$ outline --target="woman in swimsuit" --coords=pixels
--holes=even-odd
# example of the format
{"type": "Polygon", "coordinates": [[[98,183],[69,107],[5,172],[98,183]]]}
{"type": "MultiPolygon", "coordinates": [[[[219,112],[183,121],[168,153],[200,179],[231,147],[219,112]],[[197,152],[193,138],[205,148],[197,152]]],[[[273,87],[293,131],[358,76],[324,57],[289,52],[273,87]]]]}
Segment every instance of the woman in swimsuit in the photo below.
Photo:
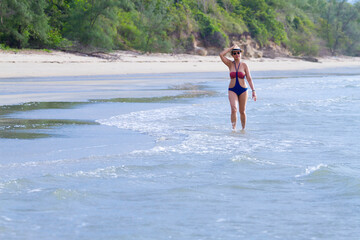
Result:
{"type": "Polygon", "coordinates": [[[231,120],[233,131],[237,130],[236,129],[237,117],[237,107],[239,104],[239,109],[242,128],[244,131],[246,123],[246,114],[245,112],[248,94],[247,91],[247,86],[245,82],[245,76],[252,91],[252,98],[256,101],[257,96],[254,87],[248,66],[243,62],[241,62],[241,54],[242,50],[236,44],[230,48],[228,48],[221,52],[219,55],[224,64],[228,66],[230,72],[230,76],[231,80],[229,86],[228,96],[231,108],[231,120]],[[230,51],[234,61],[229,60],[225,55],[230,51]]]}

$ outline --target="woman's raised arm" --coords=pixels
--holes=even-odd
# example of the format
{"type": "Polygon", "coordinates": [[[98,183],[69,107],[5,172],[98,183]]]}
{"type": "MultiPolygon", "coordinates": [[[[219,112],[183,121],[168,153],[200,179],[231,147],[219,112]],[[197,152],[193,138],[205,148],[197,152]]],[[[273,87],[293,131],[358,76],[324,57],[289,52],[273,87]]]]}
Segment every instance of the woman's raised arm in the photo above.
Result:
{"type": "Polygon", "coordinates": [[[226,57],[224,56],[229,52],[235,47],[233,45],[232,47],[224,49],[219,55],[223,63],[226,65],[230,68],[231,64],[232,64],[231,60],[230,60],[226,57]]]}

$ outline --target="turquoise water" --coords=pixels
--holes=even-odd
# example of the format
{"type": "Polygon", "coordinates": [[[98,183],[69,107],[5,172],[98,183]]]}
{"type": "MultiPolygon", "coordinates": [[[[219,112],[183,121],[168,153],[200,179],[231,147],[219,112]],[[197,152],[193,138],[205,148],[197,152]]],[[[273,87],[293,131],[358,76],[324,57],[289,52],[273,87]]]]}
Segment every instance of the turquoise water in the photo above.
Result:
{"type": "Polygon", "coordinates": [[[0,239],[277,239],[357,239],[360,233],[360,151],[359,140],[360,118],[360,69],[334,69],[321,71],[253,73],[258,95],[258,102],[249,101],[247,107],[248,120],[246,133],[232,133],[227,96],[227,73],[191,74],[170,74],[168,78],[179,78],[182,82],[201,77],[205,81],[195,84],[179,84],[168,88],[179,92],[180,96],[134,99],[120,99],[74,103],[32,103],[25,105],[3,107],[0,125],[0,239]]]}

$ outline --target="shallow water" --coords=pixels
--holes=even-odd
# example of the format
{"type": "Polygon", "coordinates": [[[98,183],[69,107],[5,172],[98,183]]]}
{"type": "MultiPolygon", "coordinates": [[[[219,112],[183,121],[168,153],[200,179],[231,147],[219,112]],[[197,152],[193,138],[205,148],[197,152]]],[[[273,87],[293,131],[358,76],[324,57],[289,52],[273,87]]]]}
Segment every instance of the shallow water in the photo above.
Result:
{"type": "MultiPolygon", "coordinates": [[[[104,101],[92,101],[55,107],[34,107],[25,110],[15,109],[4,113],[0,125],[1,141],[0,160],[0,238],[7,239],[224,239],[355,239],[359,236],[360,212],[360,154],[358,130],[360,126],[360,71],[355,68],[329,71],[253,73],[258,95],[258,102],[249,101],[247,107],[247,129],[245,133],[231,131],[226,85],[227,73],[200,75],[206,80],[197,87],[193,85],[170,86],[171,90],[179,91],[180,96],[135,99],[121,98],[104,101]],[[36,136],[22,138],[20,133],[36,134],[36,136]],[[6,137],[5,133],[13,133],[12,137],[6,137]]],[[[172,78],[190,79],[198,77],[198,74],[172,74],[172,78]]]]}

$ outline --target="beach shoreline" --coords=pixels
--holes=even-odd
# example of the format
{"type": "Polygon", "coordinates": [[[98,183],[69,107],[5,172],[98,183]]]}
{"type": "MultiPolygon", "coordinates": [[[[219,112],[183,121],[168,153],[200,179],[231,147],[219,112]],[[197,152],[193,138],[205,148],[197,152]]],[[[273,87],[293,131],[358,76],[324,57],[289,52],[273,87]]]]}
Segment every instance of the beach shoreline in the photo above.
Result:
{"type": "MultiPolygon", "coordinates": [[[[56,51],[47,52],[38,50],[8,51],[0,50],[0,79],[7,78],[42,77],[69,76],[119,75],[127,74],[150,73],[172,73],[195,72],[216,72],[227,71],[227,69],[218,56],[204,56],[184,54],[165,54],[159,53],[149,54],[126,51],[119,51],[109,54],[103,54],[89,55],[56,51]]],[[[287,70],[298,70],[328,68],[345,67],[360,67],[360,57],[328,57],[318,58],[318,62],[313,62],[295,58],[260,58],[244,59],[252,71],[287,70]]]]}
{"type": "MultiPolygon", "coordinates": [[[[136,52],[120,51],[109,54],[88,55],[55,51],[48,52],[36,50],[6,51],[0,50],[0,105],[12,105],[30,102],[79,101],[86,101],[90,99],[130,98],[147,97],[158,97],[167,94],[174,94],[174,92],[166,91],[167,86],[186,84],[198,84],[207,80],[193,78],[180,80],[173,74],[199,73],[213,72],[214,74],[223,73],[227,75],[228,68],[223,64],[218,56],[203,56],[183,54],[144,54],[136,52]],[[160,74],[172,74],[168,77],[160,74]]],[[[294,58],[280,58],[270,59],[266,58],[256,59],[244,59],[253,73],[257,72],[278,71],[303,71],[327,69],[332,72],[342,68],[360,68],[360,58],[352,57],[330,57],[326,58],[319,58],[317,63],[294,58]]]]}

